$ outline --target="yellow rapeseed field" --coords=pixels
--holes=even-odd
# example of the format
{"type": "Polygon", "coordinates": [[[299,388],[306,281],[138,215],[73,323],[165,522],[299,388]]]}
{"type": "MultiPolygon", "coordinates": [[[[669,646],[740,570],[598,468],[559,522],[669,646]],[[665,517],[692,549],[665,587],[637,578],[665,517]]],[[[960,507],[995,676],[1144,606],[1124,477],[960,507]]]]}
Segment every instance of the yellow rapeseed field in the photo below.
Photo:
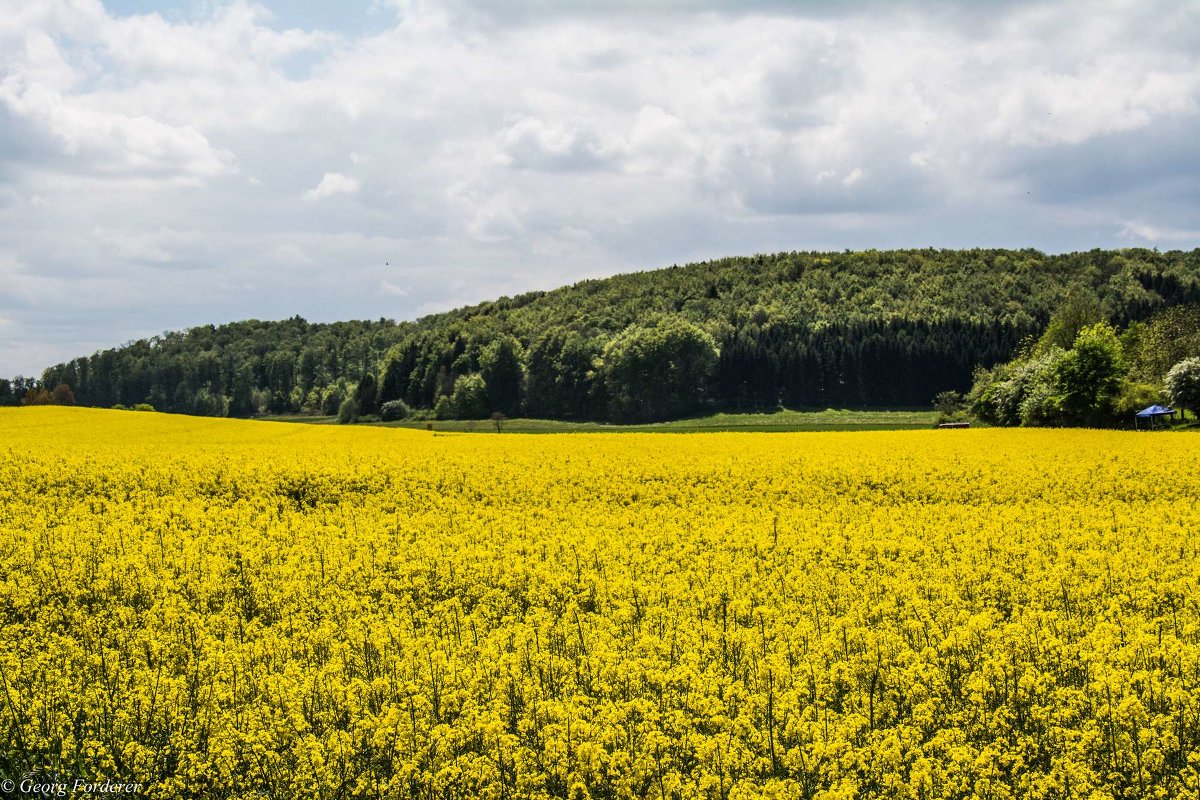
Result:
{"type": "Polygon", "coordinates": [[[1200,437],[1186,434],[1009,430],[767,434],[446,435],[422,431],[294,425],[51,407],[0,409],[0,773],[11,779],[30,773],[140,782],[151,797],[390,798],[1200,798],[1200,437]]]}

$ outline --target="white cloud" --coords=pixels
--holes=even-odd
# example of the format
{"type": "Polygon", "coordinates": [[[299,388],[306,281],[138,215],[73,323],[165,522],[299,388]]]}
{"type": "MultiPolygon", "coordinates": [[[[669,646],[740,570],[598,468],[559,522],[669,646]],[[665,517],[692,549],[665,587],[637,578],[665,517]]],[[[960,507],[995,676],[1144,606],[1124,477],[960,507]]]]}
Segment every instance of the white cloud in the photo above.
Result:
{"type": "Polygon", "coordinates": [[[139,113],[115,110],[92,94],[76,90],[90,78],[86,71],[73,68],[52,37],[37,29],[25,34],[23,56],[0,60],[5,72],[0,84],[0,108],[25,126],[28,136],[63,157],[57,164],[61,170],[125,176],[148,175],[193,185],[204,179],[236,171],[236,160],[228,150],[213,146],[205,136],[189,125],[176,125],[139,113]]]}
{"type": "Polygon", "coordinates": [[[305,192],[303,196],[305,200],[314,201],[340,194],[356,194],[360,188],[360,182],[356,179],[337,172],[333,173],[325,173],[317,186],[305,192]]]}
{"type": "Polygon", "coordinates": [[[395,317],[596,275],[728,254],[799,248],[1008,245],[1057,250],[1147,242],[1196,247],[1200,169],[1200,4],[1168,2],[909,3],[826,7],[777,0],[584,4],[379,1],[362,35],[280,27],[266,7],[239,0],[193,5],[193,14],[116,15],[95,0],[0,0],[0,251],[22,267],[0,265],[0,315],[9,320],[8,340],[53,342],[38,349],[0,351],[0,374],[41,369],[48,352],[58,359],[168,328],[247,317],[395,317]]]}
{"type": "Polygon", "coordinates": [[[107,256],[121,263],[142,264],[181,264],[204,250],[205,246],[202,235],[195,231],[179,231],[164,227],[154,231],[135,229],[112,230],[97,226],[92,229],[92,238],[107,256]]]}
{"type": "Polygon", "coordinates": [[[400,298],[407,297],[409,293],[406,289],[389,280],[384,279],[380,281],[378,286],[380,291],[387,295],[400,298]]]}
{"type": "Polygon", "coordinates": [[[1121,227],[1118,235],[1125,238],[1138,239],[1153,243],[1186,242],[1194,242],[1200,239],[1200,229],[1183,229],[1146,223],[1141,221],[1131,220],[1121,221],[1121,227]]]}
{"type": "Polygon", "coordinates": [[[501,149],[504,155],[503,162],[521,168],[555,171],[585,170],[605,167],[623,156],[626,149],[625,143],[614,135],[601,131],[585,120],[573,119],[557,123],[547,123],[533,117],[524,117],[507,128],[501,136],[501,149]]]}

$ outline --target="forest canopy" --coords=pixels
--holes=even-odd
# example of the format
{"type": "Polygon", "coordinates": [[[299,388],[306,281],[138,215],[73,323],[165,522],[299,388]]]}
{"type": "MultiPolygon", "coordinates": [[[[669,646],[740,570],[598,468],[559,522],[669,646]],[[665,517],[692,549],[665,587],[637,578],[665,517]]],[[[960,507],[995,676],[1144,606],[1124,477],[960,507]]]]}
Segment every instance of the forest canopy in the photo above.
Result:
{"type": "Polygon", "coordinates": [[[975,372],[1008,362],[1041,337],[1051,338],[1035,357],[1072,349],[1083,319],[1122,331],[1167,309],[1200,301],[1200,250],[1162,252],[1140,249],[1047,255],[1035,250],[930,250],[795,252],[729,258],[580,282],[560,289],[506,297],[403,323],[390,320],[310,323],[299,317],[276,322],[250,321],[204,326],[145,339],[49,367],[38,380],[22,378],[0,383],[0,401],[12,403],[64,385],[77,404],[99,406],[148,404],[161,411],[220,416],[297,413],[354,416],[390,409],[447,416],[531,415],[546,418],[632,420],[664,419],[711,409],[745,410],[779,407],[927,407],[938,392],[970,390],[975,372]],[[1063,318],[1064,305],[1078,318],[1063,318]]]}

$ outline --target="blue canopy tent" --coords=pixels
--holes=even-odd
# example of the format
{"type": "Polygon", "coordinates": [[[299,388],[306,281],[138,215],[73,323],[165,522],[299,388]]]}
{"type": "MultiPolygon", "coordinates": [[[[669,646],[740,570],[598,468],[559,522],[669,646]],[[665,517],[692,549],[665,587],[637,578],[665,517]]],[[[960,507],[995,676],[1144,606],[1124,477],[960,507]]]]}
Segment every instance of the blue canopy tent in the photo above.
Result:
{"type": "Polygon", "coordinates": [[[1156,404],[1135,413],[1135,428],[1140,427],[1140,420],[1146,420],[1151,427],[1156,422],[1161,421],[1163,417],[1169,416],[1173,418],[1177,411],[1156,404]]]}

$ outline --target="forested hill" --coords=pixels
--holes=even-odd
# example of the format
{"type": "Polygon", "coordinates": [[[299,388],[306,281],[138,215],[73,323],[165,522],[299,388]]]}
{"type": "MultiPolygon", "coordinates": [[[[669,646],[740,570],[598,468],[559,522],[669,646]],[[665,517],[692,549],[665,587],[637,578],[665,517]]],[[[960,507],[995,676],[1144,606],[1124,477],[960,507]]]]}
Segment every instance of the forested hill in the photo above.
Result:
{"type": "Polygon", "coordinates": [[[518,415],[625,420],[664,418],[716,407],[927,405],[941,390],[969,388],[974,368],[1007,360],[1022,341],[1038,334],[1067,293],[1093,295],[1113,323],[1121,326],[1170,306],[1200,301],[1200,252],[1100,251],[1049,256],[1034,250],[928,250],[792,253],[731,258],[581,282],[565,288],[501,299],[408,322],[380,321],[310,324],[299,318],[201,327],[133,343],[48,368],[40,384],[48,390],[66,383],[80,404],[103,406],[149,403],[161,411],[238,415],[291,412],[373,414],[390,401],[388,408],[435,409],[442,416],[518,415]]]}

